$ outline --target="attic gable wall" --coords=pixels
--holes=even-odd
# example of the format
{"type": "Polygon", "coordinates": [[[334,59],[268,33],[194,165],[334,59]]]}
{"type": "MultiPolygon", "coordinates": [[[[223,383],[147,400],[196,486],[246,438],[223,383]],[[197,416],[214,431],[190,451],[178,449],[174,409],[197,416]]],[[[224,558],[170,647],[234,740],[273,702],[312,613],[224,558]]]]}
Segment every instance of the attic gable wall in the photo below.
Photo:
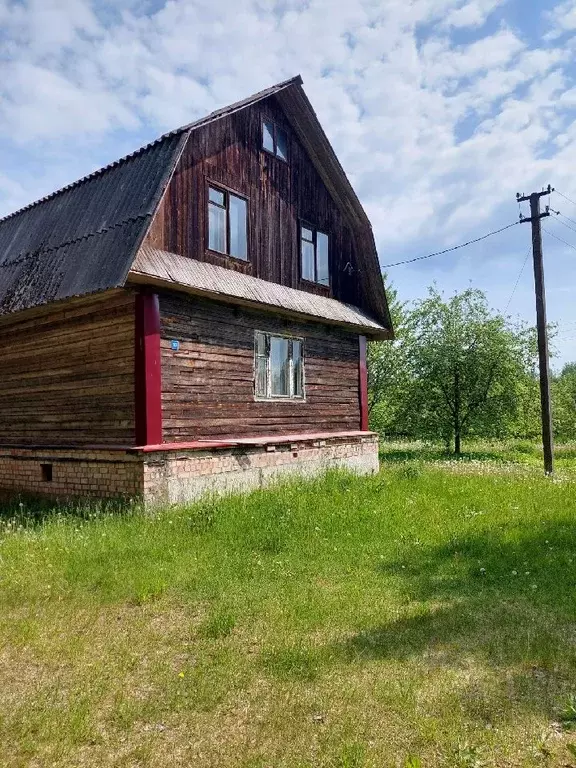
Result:
{"type": "Polygon", "coordinates": [[[232,269],[290,287],[332,297],[371,311],[360,285],[358,262],[352,230],[334,201],[275,97],[271,97],[192,131],[144,243],[160,249],[232,269]],[[207,250],[207,186],[211,182],[246,196],[249,203],[249,262],[243,262],[207,250]],[[300,281],[299,224],[302,220],[329,234],[331,258],[331,289],[300,281]],[[261,149],[261,126],[263,117],[270,118],[287,131],[289,138],[289,162],[285,163],[261,149]]]}

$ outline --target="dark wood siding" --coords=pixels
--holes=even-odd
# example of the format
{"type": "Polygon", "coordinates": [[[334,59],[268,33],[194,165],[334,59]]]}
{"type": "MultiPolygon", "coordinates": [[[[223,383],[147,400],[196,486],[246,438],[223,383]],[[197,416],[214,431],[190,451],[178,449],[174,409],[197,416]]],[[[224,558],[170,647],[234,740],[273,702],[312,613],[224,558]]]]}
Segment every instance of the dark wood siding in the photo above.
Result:
{"type": "Polygon", "coordinates": [[[160,306],[162,337],[162,390],[164,442],[175,442],[203,438],[327,431],[355,430],[360,428],[359,389],[359,355],[358,336],[331,327],[288,320],[269,314],[255,312],[203,299],[172,294],[160,294],[160,306]],[[276,332],[304,337],[305,381],[306,401],[254,401],[254,333],[256,329],[272,333],[276,332]],[[179,351],[172,351],[170,340],[180,341],[179,351]]]}
{"type": "Polygon", "coordinates": [[[0,378],[0,444],[41,445],[134,445],[134,295],[123,291],[105,297],[76,300],[59,304],[22,320],[15,316],[3,321],[0,326],[1,373],[0,378]]]}
{"type": "Polygon", "coordinates": [[[276,100],[272,97],[253,106],[220,119],[194,131],[190,137],[147,237],[147,241],[155,247],[244,272],[263,279],[341,300],[365,308],[365,300],[361,295],[353,235],[276,100]],[[247,196],[249,203],[249,261],[245,262],[209,251],[207,247],[207,186],[210,181],[247,196]],[[330,261],[331,285],[329,289],[300,280],[299,223],[302,219],[330,236],[330,261]],[[263,117],[269,117],[286,130],[289,140],[289,161],[284,162],[261,149],[261,126],[263,117]]]}

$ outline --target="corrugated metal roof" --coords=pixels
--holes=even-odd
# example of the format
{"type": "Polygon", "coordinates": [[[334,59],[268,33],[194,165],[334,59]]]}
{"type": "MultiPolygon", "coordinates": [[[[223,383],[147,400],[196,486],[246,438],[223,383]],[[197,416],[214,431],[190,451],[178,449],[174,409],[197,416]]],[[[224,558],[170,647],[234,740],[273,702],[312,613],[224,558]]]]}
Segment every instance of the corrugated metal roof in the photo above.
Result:
{"type": "Polygon", "coordinates": [[[116,287],[123,283],[131,261],[156,208],[159,192],[176,161],[180,138],[175,134],[109,168],[106,173],[97,174],[46,199],[40,204],[29,207],[0,221],[0,315],[55,300],[116,287]]]}
{"type": "Polygon", "coordinates": [[[350,219],[353,226],[362,263],[359,275],[372,312],[391,330],[391,323],[370,223],[335,154],[301,86],[302,80],[298,75],[168,133],[137,151],[0,220],[0,315],[17,311],[52,301],[122,286],[137,250],[143,238],[187,137],[191,131],[271,96],[277,96],[332,195],[350,219]]]}
{"type": "Polygon", "coordinates": [[[194,122],[167,133],[133,153],[5,217],[0,220],[0,316],[52,301],[122,286],[135,253],[146,232],[164,188],[172,172],[187,134],[194,129],[270,96],[291,85],[302,83],[299,76],[280,83],[240,101],[217,110],[194,122]]]}
{"type": "Polygon", "coordinates": [[[235,299],[248,304],[296,314],[334,324],[361,329],[368,335],[380,338],[388,338],[390,334],[388,330],[357,308],[328,297],[320,296],[250,276],[233,270],[181,256],[145,245],[140,248],[127,278],[140,282],[151,281],[171,287],[189,290],[218,299],[235,299]]]}

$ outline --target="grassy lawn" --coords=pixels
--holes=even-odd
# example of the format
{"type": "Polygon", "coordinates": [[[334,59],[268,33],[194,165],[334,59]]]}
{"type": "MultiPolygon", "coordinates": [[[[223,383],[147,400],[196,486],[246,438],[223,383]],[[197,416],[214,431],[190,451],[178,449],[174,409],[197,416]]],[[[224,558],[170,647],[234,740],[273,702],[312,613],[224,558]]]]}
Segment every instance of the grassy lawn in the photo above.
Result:
{"type": "Polygon", "coordinates": [[[6,521],[16,512],[19,519],[2,527],[0,549],[0,765],[7,766],[138,766],[382,768],[386,766],[576,766],[576,645],[576,451],[565,449],[558,480],[545,479],[538,470],[538,452],[528,445],[476,446],[466,461],[455,464],[436,449],[398,444],[384,446],[382,473],[366,480],[335,474],[318,481],[146,515],[138,511],[59,511],[3,507],[6,521]]]}

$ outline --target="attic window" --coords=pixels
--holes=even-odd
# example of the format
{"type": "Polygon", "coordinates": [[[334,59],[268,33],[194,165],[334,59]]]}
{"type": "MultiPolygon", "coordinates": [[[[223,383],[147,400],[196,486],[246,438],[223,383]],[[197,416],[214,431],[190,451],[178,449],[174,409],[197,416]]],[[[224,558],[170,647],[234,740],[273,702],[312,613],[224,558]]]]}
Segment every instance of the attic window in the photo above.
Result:
{"type": "Polygon", "coordinates": [[[264,120],[262,126],[262,143],[263,149],[281,159],[285,161],[288,161],[287,133],[281,128],[271,121],[264,120]]]}
{"type": "Polygon", "coordinates": [[[316,283],[327,286],[330,286],[329,265],[329,240],[328,235],[305,224],[301,224],[301,276],[303,280],[316,283]]]}
{"type": "Polygon", "coordinates": [[[247,241],[247,204],[246,200],[228,191],[209,186],[208,195],[208,249],[232,256],[245,261],[248,260],[247,241]]]}

